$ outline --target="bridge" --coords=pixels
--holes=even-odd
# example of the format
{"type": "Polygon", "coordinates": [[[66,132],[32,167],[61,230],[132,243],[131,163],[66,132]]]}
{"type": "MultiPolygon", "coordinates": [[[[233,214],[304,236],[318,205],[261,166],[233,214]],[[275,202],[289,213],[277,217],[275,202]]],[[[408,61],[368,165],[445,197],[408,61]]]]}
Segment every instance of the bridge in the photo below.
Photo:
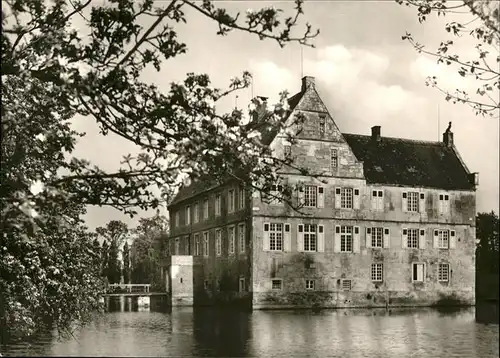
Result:
{"type": "Polygon", "coordinates": [[[110,297],[114,297],[123,296],[130,297],[153,296],[160,296],[169,295],[165,292],[151,292],[151,284],[108,284],[107,287],[106,292],[103,296],[110,297]]]}

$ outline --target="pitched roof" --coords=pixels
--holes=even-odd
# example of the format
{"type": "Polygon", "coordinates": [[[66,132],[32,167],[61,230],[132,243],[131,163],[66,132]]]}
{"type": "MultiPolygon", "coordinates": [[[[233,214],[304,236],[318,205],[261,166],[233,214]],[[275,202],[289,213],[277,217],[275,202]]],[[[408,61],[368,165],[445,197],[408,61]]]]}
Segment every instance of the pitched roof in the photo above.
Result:
{"type": "Polygon", "coordinates": [[[470,182],[468,172],[455,149],[447,146],[440,142],[429,142],[385,137],[381,137],[380,141],[372,140],[371,136],[348,134],[342,134],[358,160],[364,162],[364,174],[368,183],[400,185],[439,188],[449,190],[474,190],[474,185],[470,182]]]}
{"type": "MultiPolygon", "coordinates": [[[[191,184],[187,186],[182,185],[169,206],[173,205],[189,197],[191,197],[197,194],[218,186],[219,182],[208,175],[196,180],[193,180],[191,184]]],[[[258,130],[261,134],[261,140],[264,145],[269,145],[276,136],[278,131],[273,129],[276,127],[266,126],[264,121],[263,124],[258,130]]],[[[301,99],[304,92],[301,91],[288,99],[289,109],[288,114],[284,119],[285,121],[293,111],[301,99]]],[[[260,121],[271,114],[271,112],[263,112],[260,121]]]]}

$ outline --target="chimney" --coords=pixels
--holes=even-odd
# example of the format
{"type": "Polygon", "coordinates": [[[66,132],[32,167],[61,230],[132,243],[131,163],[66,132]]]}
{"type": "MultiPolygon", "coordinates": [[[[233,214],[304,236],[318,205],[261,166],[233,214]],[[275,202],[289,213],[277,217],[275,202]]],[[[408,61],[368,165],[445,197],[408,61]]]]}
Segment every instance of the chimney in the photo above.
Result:
{"type": "Polygon", "coordinates": [[[311,76],[304,76],[302,79],[302,83],[301,92],[305,92],[306,89],[310,87],[313,88],[315,88],[315,78],[311,76]]]}
{"type": "Polygon", "coordinates": [[[445,132],[443,134],[443,143],[444,143],[446,147],[452,147],[453,145],[453,132],[451,132],[451,128],[452,122],[449,122],[449,125],[445,132]]]}
{"type": "Polygon", "coordinates": [[[373,141],[380,141],[381,139],[381,126],[375,126],[371,127],[372,134],[371,135],[373,141]]]}
{"type": "Polygon", "coordinates": [[[479,183],[479,179],[478,172],[473,172],[475,173],[471,173],[467,176],[469,176],[469,182],[475,186],[477,186],[479,183]]]}
{"type": "Polygon", "coordinates": [[[267,108],[267,101],[268,97],[261,96],[257,96],[257,98],[260,102],[256,107],[255,112],[256,110],[256,118],[254,119],[262,118],[266,112],[267,108]]]}

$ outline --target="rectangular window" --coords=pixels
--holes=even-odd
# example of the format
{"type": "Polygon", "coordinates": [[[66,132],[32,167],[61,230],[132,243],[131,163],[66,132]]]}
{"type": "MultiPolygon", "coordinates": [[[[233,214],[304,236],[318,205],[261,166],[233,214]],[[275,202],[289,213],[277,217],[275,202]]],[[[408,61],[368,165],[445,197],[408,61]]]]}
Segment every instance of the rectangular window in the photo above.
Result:
{"type": "Polygon", "coordinates": [[[379,227],[374,227],[371,229],[372,239],[372,247],[375,248],[383,248],[383,228],[379,227]]]}
{"type": "Polygon", "coordinates": [[[216,194],[215,197],[215,214],[216,216],[220,216],[221,214],[221,194],[216,194]]]}
{"type": "Polygon", "coordinates": [[[246,291],[245,278],[241,277],[240,276],[239,283],[239,292],[244,292],[246,291]]]}
{"type": "Polygon", "coordinates": [[[190,225],[191,213],[191,208],[190,206],[186,206],[185,213],[185,221],[186,225],[190,225]]]}
{"type": "Polygon", "coordinates": [[[194,223],[198,223],[199,221],[199,205],[200,204],[196,203],[193,208],[194,212],[194,219],[193,217],[194,223]]]}
{"type": "Polygon", "coordinates": [[[317,186],[305,185],[303,189],[304,191],[304,206],[307,207],[316,207],[317,203],[317,186]]]}
{"type": "Polygon", "coordinates": [[[326,129],[326,119],[324,115],[320,115],[319,122],[319,132],[321,136],[324,136],[326,129]]]}
{"type": "Polygon", "coordinates": [[[228,212],[230,213],[234,212],[235,208],[235,191],[234,189],[230,189],[229,191],[228,189],[228,212]]]}
{"type": "Polygon", "coordinates": [[[245,208],[245,191],[243,187],[241,187],[239,188],[238,199],[238,208],[241,210],[245,208]]]}
{"type": "Polygon", "coordinates": [[[270,199],[269,204],[272,205],[279,205],[283,203],[282,197],[283,187],[282,185],[272,185],[271,188],[270,195],[270,199]]]}
{"type": "Polygon", "coordinates": [[[271,281],[272,285],[272,290],[282,290],[282,280],[278,279],[274,279],[271,281]]]}
{"type": "Polygon", "coordinates": [[[418,249],[419,247],[419,229],[407,229],[407,247],[410,248],[414,248],[418,249]]]}
{"type": "Polygon", "coordinates": [[[342,290],[346,291],[350,291],[352,286],[352,283],[350,279],[343,279],[341,283],[342,287],[342,290]]]}
{"type": "Polygon", "coordinates": [[[450,198],[448,194],[440,194],[439,197],[439,213],[441,214],[445,214],[449,213],[450,209],[450,198]]]}
{"type": "Polygon", "coordinates": [[[284,154],[285,158],[287,158],[291,156],[291,146],[289,145],[285,145],[284,148],[284,154]]]}
{"type": "Polygon", "coordinates": [[[228,228],[228,250],[229,254],[234,254],[235,252],[235,228],[236,227],[232,226],[228,228]]]}
{"type": "Polygon", "coordinates": [[[206,220],[209,218],[209,203],[208,199],[205,199],[203,203],[203,219],[206,220]]]}
{"type": "Polygon", "coordinates": [[[304,224],[304,232],[303,236],[304,244],[304,251],[317,251],[317,225],[313,224],[304,224]]]}
{"type": "Polygon", "coordinates": [[[376,263],[371,265],[371,280],[375,282],[379,282],[383,281],[383,264],[381,263],[376,263]]]}
{"type": "Polygon", "coordinates": [[[353,250],[353,238],[352,234],[353,228],[352,226],[341,226],[341,252],[352,252],[353,250]]]}
{"type": "Polygon", "coordinates": [[[372,210],[376,210],[381,211],[384,209],[384,191],[382,190],[372,190],[372,210]]]}
{"type": "Polygon", "coordinates": [[[200,255],[200,239],[199,234],[195,234],[194,236],[195,246],[195,255],[200,255]]]}
{"type": "Polygon", "coordinates": [[[204,256],[209,256],[209,234],[208,232],[204,232],[203,235],[203,244],[204,246],[203,251],[204,256]]]}
{"type": "Polygon", "coordinates": [[[175,239],[175,255],[179,255],[180,249],[180,239],[176,238],[178,239],[175,239]]]}
{"type": "Polygon", "coordinates": [[[204,280],[204,288],[206,291],[209,287],[209,281],[208,280],[204,280]]]}
{"type": "Polygon", "coordinates": [[[423,263],[413,263],[412,266],[412,281],[415,282],[424,282],[425,274],[425,264],[423,263]]]}
{"type": "Polygon", "coordinates": [[[439,242],[438,240],[439,246],[439,248],[444,249],[448,249],[449,247],[449,230],[439,230],[438,232],[439,242]]]}
{"type": "Polygon", "coordinates": [[[354,208],[353,207],[353,189],[351,188],[341,188],[341,208],[350,209],[354,208]]]}
{"type": "Polygon", "coordinates": [[[313,280],[306,280],[306,290],[315,290],[315,281],[313,280]]]}
{"type": "Polygon", "coordinates": [[[410,212],[418,212],[419,206],[419,193],[417,192],[408,192],[407,194],[406,192],[407,198],[407,211],[410,212]]]}
{"type": "Polygon", "coordinates": [[[239,244],[239,249],[240,253],[244,253],[245,251],[246,246],[245,241],[245,225],[243,224],[239,224],[238,226],[239,244]]]}
{"type": "Polygon", "coordinates": [[[217,229],[215,232],[216,236],[216,255],[219,256],[222,254],[222,231],[221,229],[217,229]]]}
{"type": "Polygon", "coordinates": [[[270,226],[269,224],[270,228],[269,237],[270,243],[269,247],[271,251],[282,251],[283,249],[283,224],[277,223],[271,223],[270,226]]]}
{"type": "Polygon", "coordinates": [[[330,148],[330,162],[331,170],[333,171],[337,169],[338,167],[338,150],[333,148],[330,148]]]}
{"type": "Polygon", "coordinates": [[[438,266],[438,281],[443,282],[448,282],[449,280],[449,264],[445,263],[439,263],[438,266]]]}
{"type": "Polygon", "coordinates": [[[175,225],[177,229],[180,225],[180,213],[177,211],[175,214],[175,225]]]}

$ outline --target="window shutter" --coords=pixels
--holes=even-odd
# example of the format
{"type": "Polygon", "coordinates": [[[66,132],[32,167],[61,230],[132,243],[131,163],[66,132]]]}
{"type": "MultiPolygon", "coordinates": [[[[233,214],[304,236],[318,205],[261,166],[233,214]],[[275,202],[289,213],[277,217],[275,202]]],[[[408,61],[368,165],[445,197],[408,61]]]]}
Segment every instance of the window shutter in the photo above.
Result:
{"type": "Polygon", "coordinates": [[[302,184],[299,184],[298,191],[298,203],[299,205],[303,205],[304,203],[304,188],[302,184]]]}
{"type": "Polygon", "coordinates": [[[335,208],[341,208],[341,188],[335,188],[335,208]]]}
{"type": "Polygon", "coordinates": [[[426,245],[425,229],[420,229],[419,232],[419,249],[424,249],[426,245]]]}
{"type": "Polygon", "coordinates": [[[353,231],[354,229],[353,240],[353,252],[355,253],[359,253],[360,251],[360,230],[359,226],[354,226],[353,231]]]}
{"type": "Polygon", "coordinates": [[[297,251],[301,252],[304,251],[304,247],[303,230],[303,224],[299,224],[297,227],[297,251]]]}
{"type": "Polygon", "coordinates": [[[383,245],[384,248],[389,248],[390,246],[390,229],[388,228],[384,228],[384,232],[383,239],[384,240],[383,245]]]}
{"type": "Polygon", "coordinates": [[[424,213],[425,211],[425,195],[424,193],[420,193],[419,196],[419,211],[420,213],[424,213]]]}
{"type": "Polygon", "coordinates": [[[372,210],[377,210],[378,208],[377,202],[378,204],[377,192],[376,190],[372,190],[371,199],[371,206],[372,210]]]}
{"type": "Polygon", "coordinates": [[[439,194],[438,207],[438,209],[439,213],[443,213],[444,212],[443,207],[444,203],[443,201],[444,197],[443,194],[439,194]]]}
{"type": "Polygon", "coordinates": [[[407,248],[408,239],[407,232],[408,234],[407,229],[403,228],[402,233],[402,248],[407,248]]]}
{"type": "Polygon", "coordinates": [[[355,188],[354,191],[353,201],[353,205],[354,209],[359,209],[360,207],[360,190],[357,188],[355,188]]]}
{"type": "Polygon", "coordinates": [[[450,234],[449,247],[451,249],[455,249],[456,247],[456,234],[455,230],[450,230],[450,234]]]}
{"type": "Polygon", "coordinates": [[[334,252],[340,252],[341,246],[341,241],[340,226],[336,225],[335,227],[334,240],[334,252]]]}
{"type": "Polygon", "coordinates": [[[325,196],[324,191],[324,187],[320,186],[318,188],[318,193],[317,202],[318,208],[324,208],[324,198],[325,196]]]}
{"type": "Polygon", "coordinates": [[[407,192],[403,192],[402,195],[402,210],[403,212],[407,212],[408,207],[407,204],[407,192]]]}
{"type": "Polygon", "coordinates": [[[269,251],[270,249],[269,245],[270,245],[269,229],[270,224],[268,223],[264,223],[263,238],[263,251],[269,251]]]}
{"type": "Polygon", "coordinates": [[[439,248],[439,230],[435,229],[433,232],[434,232],[433,239],[433,247],[435,248],[439,248]]]}
{"type": "Polygon", "coordinates": [[[318,231],[317,235],[318,239],[318,252],[324,252],[325,250],[325,245],[324,234],[325,236],[324,230],[324,226],[322,225],[318,225],[318,231]]]}
{"type": "Polygon", "coordinates": [[[289,223],[285,223],[284,226],[284,251],[286,252],[290,252],[291,250],[291,228],[289,223]]]}
{"type": "Polygon", "coordinates": [[[383,190],[379,190],[378,192],[378,196],[377,200],[378,204],[378,209],[382,210],[383,212],[384,208],[384,192],[383,190]]]}
{"type": "Polygon", "coordinates": [[[369,227],[367,227],[366,230],[366,242],[365,244],[366,248],[371,248],[372,246],[372,235],[371,230],[373,230],[369,227]]]}

